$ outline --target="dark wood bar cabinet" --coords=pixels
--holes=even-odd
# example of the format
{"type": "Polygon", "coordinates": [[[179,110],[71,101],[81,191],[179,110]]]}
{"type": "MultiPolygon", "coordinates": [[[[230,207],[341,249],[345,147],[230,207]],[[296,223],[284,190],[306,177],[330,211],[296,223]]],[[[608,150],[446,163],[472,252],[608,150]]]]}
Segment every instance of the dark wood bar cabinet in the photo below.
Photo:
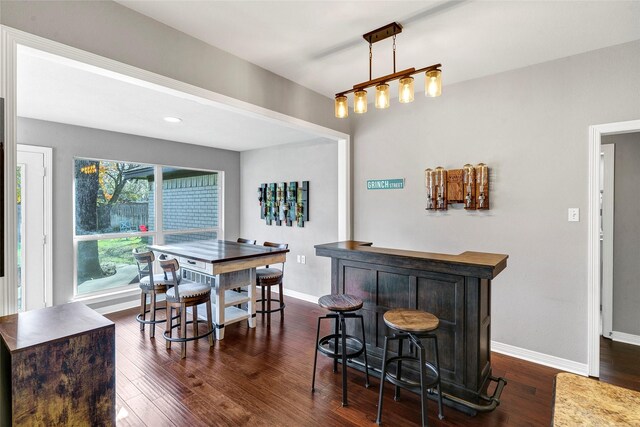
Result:
{"type": "MultiPolygon", "coordinates": [[[[372,243],[352,241],[315,245],[316,255],[331,258],[331,279],[332,293],[340,294],[345,293],[354,295],[365,301],[361,312],[364,316],[370,367],[379,372],[383,350],[384,338],[388,331],[383,320],[384,312],[394,308],[409,308],[427,311],[439,317],[440,325],[436,332],[438,339],[443,395],[447,404],[468,413],[493,410],[499,402],[499,398],[506,381],[492,376],[490,351],[491,333],[491,280],[507,266],[507,255],[475,252],[466,252],[456,255],[430,253],[373,247],[372,243]]],[[[409,377],[417,371],[403,367],[403,373],[408,372],[409,377]]],[[[358,335],[360,331],[348,331],[348,333],[358,335]]],[[[397,348],[391,348],[392,352],[397,352],[397,348]]]]}

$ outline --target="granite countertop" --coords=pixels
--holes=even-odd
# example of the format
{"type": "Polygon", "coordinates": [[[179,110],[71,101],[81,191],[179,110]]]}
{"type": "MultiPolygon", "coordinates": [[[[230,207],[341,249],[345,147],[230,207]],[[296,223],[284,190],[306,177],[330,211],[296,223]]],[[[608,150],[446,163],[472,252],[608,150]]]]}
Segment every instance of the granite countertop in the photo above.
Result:
{"type": "Polygon", "coordinates": [[[597,380],[568,373],[561,373],[556,376],[553,421],[552,425],[559,427],[564,426],[636,426],[640,425],[640,392],[601,382],[597,380]]]}

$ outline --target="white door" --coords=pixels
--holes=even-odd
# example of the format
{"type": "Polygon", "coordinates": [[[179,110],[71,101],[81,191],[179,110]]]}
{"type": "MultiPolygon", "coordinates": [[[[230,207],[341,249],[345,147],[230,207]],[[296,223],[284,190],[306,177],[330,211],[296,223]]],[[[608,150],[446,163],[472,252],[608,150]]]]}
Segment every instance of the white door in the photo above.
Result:
{"type": "Polygon", "coordinates": [[[601,166],[602,170],[601,197],[601,220],[602,264],[601,268],[602,288],[601,305],[602,303],[602,335],[608,339],[612,336],[613,291],[613,255],[614,233],[614,206],[615,144],[603,144],[601,148],[602,150],[602,157],[601,166]]]}
{"type": "Polygon", "coordinates": [[[47,215],[51,210],[47,198],[47,187],[45,179],[47,171],[45,167],[50,159],[51,149],[18,145],[17,164],[18,181],[17,185],[18,211],[18,311],[24,311],[36,309],[51,305],[47,271],[50,267],[47,262],[47,215]]]}

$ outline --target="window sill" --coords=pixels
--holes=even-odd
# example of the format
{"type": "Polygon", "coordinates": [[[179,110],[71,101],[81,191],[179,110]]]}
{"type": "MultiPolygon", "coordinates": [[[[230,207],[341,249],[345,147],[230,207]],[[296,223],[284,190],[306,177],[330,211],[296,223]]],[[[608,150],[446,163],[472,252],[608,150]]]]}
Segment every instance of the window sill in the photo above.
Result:
{"type": "Polygon", "coordinates": [[[93,294],[83,295],[79,295],[72,298],[70,302],[81,302],[87,305],[99,303],[112,301],[120,298],[124,298],[132,296],[140,296],[140,289],[137,285],[134,289],[124,289],[113,291],[106,293],[93,294]]]}

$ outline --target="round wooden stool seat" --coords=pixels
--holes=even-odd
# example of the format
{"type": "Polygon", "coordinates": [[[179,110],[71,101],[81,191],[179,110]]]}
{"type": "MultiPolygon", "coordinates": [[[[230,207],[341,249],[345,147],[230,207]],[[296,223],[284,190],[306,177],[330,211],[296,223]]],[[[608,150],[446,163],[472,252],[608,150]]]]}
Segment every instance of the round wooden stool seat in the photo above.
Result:
{"type": "Polygon", "coordinates": [[[384,321],[387,326],[395,330],[419,333],[432,331],[438,328],[439,324],[439,319],[434,315],[424,311],[408,309],[394,309],[387,311],[384,315],[384,321]]]}
{"type": "Polygon", "coordinates": [[[333,294],[331,295],[326,295],[319,298],[318,303],[320,307],[336,312],[346,312],[359,310],[363,305],[363,301],[359,298],[355,296],[347,294],[333,294]]]}

